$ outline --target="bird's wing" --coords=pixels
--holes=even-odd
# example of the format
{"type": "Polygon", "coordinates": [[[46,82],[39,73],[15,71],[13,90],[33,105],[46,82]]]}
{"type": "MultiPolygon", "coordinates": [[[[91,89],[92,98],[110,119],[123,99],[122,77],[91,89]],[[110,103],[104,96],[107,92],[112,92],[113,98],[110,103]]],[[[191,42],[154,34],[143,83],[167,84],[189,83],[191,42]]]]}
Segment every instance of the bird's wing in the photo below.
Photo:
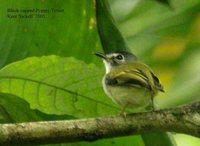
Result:
{"type": "Polygon", "coordinates": [[[157,76],[152,72],[151,73],[151,74],[153,78],[154,84],[156,89],[162,92],[164,92],[164,89],[157,76]]]}
{"type": "Polygon", "coordinates": [[[143,87],[147,88],[151,90],[154,89],[164,92],[163,86],[161,84],[158,78],[157,77],[149,67],[144,64],[139,62],[135,62],[130,65],[123,65],[113,70],[109,73],[107,74],[106,79],[106,80],[108,84],[117,85],[134,86],[143,87]],[[131,68],[129,67],[132,66],[131,68]]]}
{"type": "Polygon", "coordinates": [[[136,68],[132,68],[130,69],[125,69],[122,71],[119,70],[121,69],[114,70],[107,74],[106,79],[107,84],[113,85],[124,86],[128,86],[143,87],[147,88],[151,90],[152,90],[152,84],[148,81],[150,81],[147,74],[146,75],[143,71],[136,68]]]}

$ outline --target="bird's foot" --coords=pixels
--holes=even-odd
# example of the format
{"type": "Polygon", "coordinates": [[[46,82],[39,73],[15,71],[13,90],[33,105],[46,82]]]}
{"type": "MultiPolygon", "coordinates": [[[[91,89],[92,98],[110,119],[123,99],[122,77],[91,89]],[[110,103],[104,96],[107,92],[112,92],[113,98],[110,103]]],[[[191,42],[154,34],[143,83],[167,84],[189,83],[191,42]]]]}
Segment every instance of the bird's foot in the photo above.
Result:
{"type": "Polygon", "coordinates": [[[120,111],[120,116],[124,118],[125,121],[126,119],[126,112],[122,111],[121,113],[120,111]]]}

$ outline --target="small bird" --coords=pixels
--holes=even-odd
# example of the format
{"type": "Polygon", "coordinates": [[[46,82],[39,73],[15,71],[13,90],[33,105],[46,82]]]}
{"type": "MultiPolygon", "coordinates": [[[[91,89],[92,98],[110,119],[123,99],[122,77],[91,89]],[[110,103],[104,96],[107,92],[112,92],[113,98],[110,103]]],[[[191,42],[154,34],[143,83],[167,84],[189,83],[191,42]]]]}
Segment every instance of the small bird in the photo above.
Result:
{"type": "Polygon", "coordinates": [[[131,53],[124,51],[118,51],[108,54],[106,54],[98,52],[94,53],[94,54],[102,59],[104,63],[106,71],[102,82],[105,93],[115,102],[121,106],[122,108],[120,115],[125,116],[126,116],[125,109],[128,108],[139,108],[150,109],[154,110],[154,101],[153,103],[154,98],[158,91],[164,92],[163,86],[161,84],[158,78],[148,66],[143,63],[139,61],[137,57],[131,53]]]}

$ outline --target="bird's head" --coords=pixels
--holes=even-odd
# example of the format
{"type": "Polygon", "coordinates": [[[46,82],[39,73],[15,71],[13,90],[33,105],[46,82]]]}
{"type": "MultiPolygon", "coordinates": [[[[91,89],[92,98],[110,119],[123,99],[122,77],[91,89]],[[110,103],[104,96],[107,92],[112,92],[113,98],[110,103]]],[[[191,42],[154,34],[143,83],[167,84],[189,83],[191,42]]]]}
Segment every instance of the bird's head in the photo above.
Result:
{"type": "Polygon", "coordinates": [[[128,63],[134,62],[138,60],[136,56],[134,54],[124,51],[118,51],[111,53],[107,54],[101,53],[99,52],[93,53],[97,56],[103,59],[103,60],[106,70],[107,73],[110,72],[111,69],[116,67],[120,65],[122,65],[128,63]]]}

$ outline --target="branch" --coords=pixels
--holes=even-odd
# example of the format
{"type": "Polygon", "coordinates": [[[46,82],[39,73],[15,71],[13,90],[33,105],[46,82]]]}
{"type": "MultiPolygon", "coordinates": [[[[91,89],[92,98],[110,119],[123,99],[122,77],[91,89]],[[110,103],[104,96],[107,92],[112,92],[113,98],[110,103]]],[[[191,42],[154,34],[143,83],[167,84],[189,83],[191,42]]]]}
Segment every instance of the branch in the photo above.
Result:
{"type": "Polygon", "coordinates": [[[156,132],[167,131],[172,132],[183,133],[195,136],[200,138],[200,102],[196,102],[196,103],[189,105],[181,107],[142,113],[136,113],[128,115],[125,120],[123,117],[118,116],[104,117],[94,118],[75,120],[55,121],[47,122],[36,122],[13,124],[0,124],[0,145],[15,144],[32,144],[57,143],[70,142],[87,141],[91,141],[104,138],[108,138],[122,136],[133,135],[151,132],[156,132]]]}

